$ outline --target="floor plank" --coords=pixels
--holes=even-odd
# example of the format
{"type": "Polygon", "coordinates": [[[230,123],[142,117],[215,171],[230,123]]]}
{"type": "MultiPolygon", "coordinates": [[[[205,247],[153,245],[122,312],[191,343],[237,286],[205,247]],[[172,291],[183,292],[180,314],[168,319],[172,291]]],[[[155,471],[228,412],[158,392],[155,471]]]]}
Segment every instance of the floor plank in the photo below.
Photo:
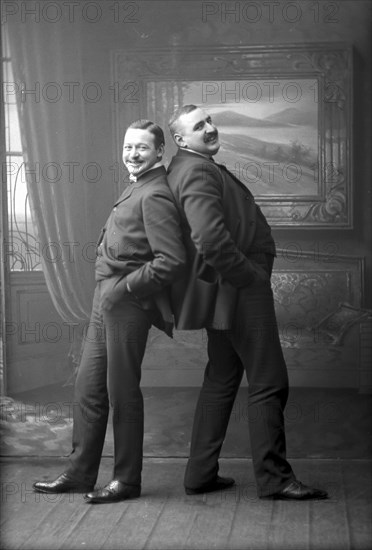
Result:
{"type": "Polygon", "coordinates": [[[350,532],[350,544],[351,548],[372,548],[372,517],[371,510],[372,494],[371,471],[371,464],[365,461],[360,461],[357,467],[350,467],[350,464],[341,462],[340,467],[343,477],[344,497],[344,501],[347,508],[347,521],[350,532]]]}
{"type": "Polygon", "coordinates": [[[115,528],[107,539],[102,547],[103,549],[112,550],[120,549],[127,550],[133,550],[145,548],[148,540],[168,500],[163,497],[154,497],[150,499],[146,498],[132,504],[126,509],[121,522],[116,524],[115,528]]]}

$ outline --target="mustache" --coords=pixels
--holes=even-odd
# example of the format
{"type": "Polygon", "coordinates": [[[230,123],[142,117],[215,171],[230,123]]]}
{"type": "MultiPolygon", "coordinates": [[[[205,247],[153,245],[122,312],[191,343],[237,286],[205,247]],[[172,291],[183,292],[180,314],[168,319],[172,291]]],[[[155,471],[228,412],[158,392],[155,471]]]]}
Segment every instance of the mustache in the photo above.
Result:
{"type": "Polygon", "coordinates": [[[208,140],[212,138],[217,138],[218,136],[218,131],[216,130],[217,131],[210,132],[206,134],[205,135],[205,139],[208,140]]]}

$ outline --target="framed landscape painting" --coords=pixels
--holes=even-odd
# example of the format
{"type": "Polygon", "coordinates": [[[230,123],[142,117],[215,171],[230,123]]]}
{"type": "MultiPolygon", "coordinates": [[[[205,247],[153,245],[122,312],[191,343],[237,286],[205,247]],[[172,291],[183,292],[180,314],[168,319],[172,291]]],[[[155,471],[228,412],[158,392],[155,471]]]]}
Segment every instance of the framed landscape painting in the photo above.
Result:
{"type": "Polygon", "coordinates": [[[121,143],[125,125],[135,118],[145,117],[155,121],[166,131],[166,164],[177,150],[167,129],[168,120],[175,109],[184,104],[194,104],[206,110],[219,130],[221,147],[214,160],[227,166],[252,192],[271,225],[280,227],[343,228],[352,226],[351,134],[352,114],[351,109],[352,53],[348,45],[304,45],[269,48],[265,47],[213,48],[200,54],[193,49],[151,52],[116,52],[113,59],[114,78],[120,83],[122,96],[115,104],[115,119],[117,123],[117,140],[121,143]],[[131,101],[127,101],[129,86],[131,90],[131,101]]]}
{"type": "MultiPolygon", "coordinates": [[[[318,121],[319,117],[318,103],[314,99],[317,95],[318,82],[314,79],[292,80],[262,80],[182,82],[176,84],[182,99],[182,104],[195,104],[206,110],[219,130],[221,145],[216,161],[224,164],[248,186],[257,199],[273,196],[292,199],[297,196],[313,197],[318,195],[319,137],[318,121]]],[[[153,97],[151,84],[149,86],[149,96],[153,97]]],[[[151,104],[147,110],[151,112],[151,104]]]]}

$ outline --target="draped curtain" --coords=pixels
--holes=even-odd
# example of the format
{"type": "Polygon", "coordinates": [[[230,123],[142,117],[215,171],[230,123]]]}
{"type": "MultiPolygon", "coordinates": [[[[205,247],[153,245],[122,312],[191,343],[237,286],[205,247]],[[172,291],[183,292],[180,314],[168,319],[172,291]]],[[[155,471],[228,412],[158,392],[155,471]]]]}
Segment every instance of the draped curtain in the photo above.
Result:
{"type": "Polygon", "coordinates": [[[37,231],[38,246],[47,286],[56,309],[65,322],[83,322],[89,317],[94,280],[93,266],[95,247],[92,241],[96,235],[92,235],[88,200],[89,182],[96,174],[94,163],[88,161],[85,116],[85,102],[93,90],[84,87],[79,26],[68,21],[50,22],[10,19],[5,27],[15,79],[15,88],[19,110],[27,182],[32,218],[37,231]]]}

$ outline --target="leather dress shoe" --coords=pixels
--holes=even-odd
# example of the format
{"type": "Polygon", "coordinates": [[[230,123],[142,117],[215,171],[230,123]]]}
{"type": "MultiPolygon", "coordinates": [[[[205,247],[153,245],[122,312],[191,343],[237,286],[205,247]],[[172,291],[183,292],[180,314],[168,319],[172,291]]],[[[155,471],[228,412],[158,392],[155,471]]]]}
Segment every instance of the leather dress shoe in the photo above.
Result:
{"type": "Polygon", "coordinates": [[[288,500],[294,500],[327,499],[329,494],[326,491],[307,486],[296,479],[288,484],[285,488],[271,496],[275,499],[288,500]]]}
{"type": "Polygon", "coordinates": [[[141,493],[141,486],[133,486],[127,485],[117,480],[113,480],[101,489],[96,490],[89,493],[84,496],[85,501],[89,503],[109,503],[116,502],[129,499],[138,498],[141,493]]]}
{"type": "Polygon", "coordinates": [[[89,490],[93,489],[94,486],[81,482],[77,481],[73,479],[67,474],[63,473],[53,481],[48,482],[48,481],[43,482],[41,481],[33,483],[33,487],[36,492],[47,493],[62,493],[71,492],[84,493],[89,490]]]}
{"type": "Polygon", "coordinates": [[[187,495],[193,495],[214,492],[227,489],[235,484],[235,480],[233,478],[217,476],[213,481],[202,486],[197,488],[191,488],[185,487],[185,491],[187,495]]]}

